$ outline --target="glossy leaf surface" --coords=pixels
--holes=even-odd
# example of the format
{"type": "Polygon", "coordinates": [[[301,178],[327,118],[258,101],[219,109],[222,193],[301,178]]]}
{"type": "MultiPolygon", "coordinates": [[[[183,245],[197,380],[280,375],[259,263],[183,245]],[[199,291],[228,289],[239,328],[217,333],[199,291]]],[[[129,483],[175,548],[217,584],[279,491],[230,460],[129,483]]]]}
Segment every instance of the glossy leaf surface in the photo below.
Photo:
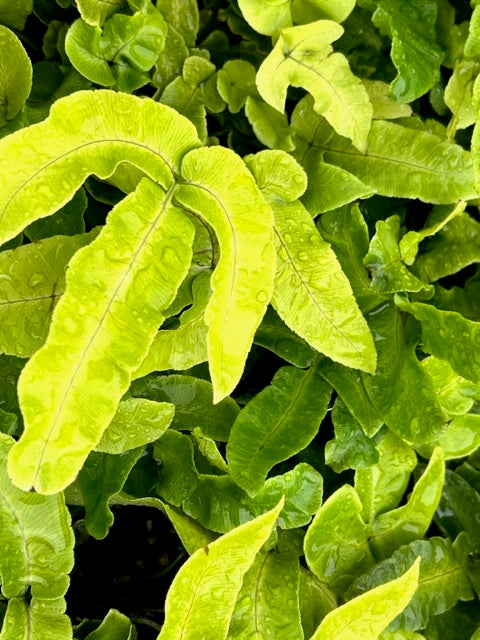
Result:
{"type": "Polygon", "coordinates": [[[0,25],[0,127],[17,115],[24,105],[32,87],[32,66],[29,58],[18,37],[7,27],[0,25]]]}

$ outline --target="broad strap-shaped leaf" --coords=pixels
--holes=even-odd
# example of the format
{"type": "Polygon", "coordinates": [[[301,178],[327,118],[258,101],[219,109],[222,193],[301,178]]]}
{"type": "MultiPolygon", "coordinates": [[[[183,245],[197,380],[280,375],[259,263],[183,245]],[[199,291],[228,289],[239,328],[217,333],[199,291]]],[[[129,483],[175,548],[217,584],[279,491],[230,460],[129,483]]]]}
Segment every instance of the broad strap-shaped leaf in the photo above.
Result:
{"type": "Polygon", "coordinates": [[[303,24],[322,19],[329,19],[338,22],[345,20],[353,9],[355,4],[355,0],[289,0],[285,2],[268,2],[264,6],[260,5],[254,0],[239,0],[239,6],[247,22],[258,32],[270,36],[280,29],[296,24],[303,24]]]}
{"type": "Polygon", "coordinates": [[[70,523],[70,516],[65,504],[63,495],[47,496],[24,492],[13,485],[8,477],[5,466],[6,456],[13,443],[13,439],[0,433],[1,468],[0,473],[0,499],[1,539],[2,553],[0,559],[0,569],[2,592],[6,598],[23,597],[30,586],[32,597],[38,601],[63,598],[69,583],[68,574],[73,566],[73,552],[74,538],[70,523]]]}
{"type": "Polygon", "coordinates": [[[410,272],[403,262],[399,245],[400,227],[400,218],[396,215],[376,223],[376,232],[370,243],[369,250],[363,261],[372,276],[371,286],[374,291],[383,295],[398,292],[424,292],[433,294],[433,287],[423,282],[410,272]]]}
{"type": "Polygon", "coordinates": [[[78,484],[84,498],[85,512],[85,525],[88,532],[97,539],[105,538],[114,520],[114,516],[109,506],[109,500],[122,490],[129,473],[143,452],[144,446],[116,455],[91,452],[80,472],[78,478],[78,484]]]}
{"type": "Polygon", "coordinates": [[[5,26],[0,25],[0,127],[17,115],[23,107],[32,87],[32,64],[19,38],[5,26]]]}
{"type": "Polygon", "coordinates": [[[0,640],[72,640],[72,627],[70,619],[65,612],[66,606],[64,598],[44,599],[33,598],[29,604],[25,598],[17,597],[9,600],[0,636],[0,640]]]}
{"type": "Polygon", "coordinates": [[[363,379],[356,371],[348,367],[343,366],[332,361],[327,358],[323,358],[320,362],[320,373],[335,390],[341,398],[354,418],[358,421],[366,435],[371,438],[377,433],[384,423],[383,419],[374,400],[370,396],[363,379]]]}
{"type": "Polygon", "coordinates": [[[193,302],[190,308],[182,313],[179,320],[179,326],[175,329],[162,329],[156,335],[145,358],[140,366],[133,374],[134,379],[142,377],[153,371],[163,371],[171,369],[178,371],[187,369],[207,360],[207,327],[205,323],[205,311],[210,298],[210,278],[208,273],[200,273],[192,283],[192,290],[193,302]]]}
{"type": "Polygon", "coordinates": [[[408,442],[423,443],[436,440],[443,432],[447,423],[447,418],[435,394],[432,381],[422,367],[415,353],[416,346],[420,339],[420,328],[417,323],[400,312],[389,302],[367,314],[372,332],[376,337],[378,354],[378,367],[375,375],[362,374],[363,383],[372,402],[388,427],[397,435],[408,442]]]}
{"type": "Polygon", "coordinates": [[[307,531],[304,542],[305,558],[310,569],[321,581],[326,582],[331,589],[337,593],[343,593],[355,579],[373,566],[375,562],[368,543],[369,533],[369,528],[362,518],[362,504],[355,490],[350,486],[346,484],[329,497],[319,510],[307,531]]]}
{"type": "Polygon", "coordinates": [[[402,102],[410,102],[430,90],[440,77],[440,65],[445,55],[436,42],[436,28],[437,3],[433,0],[374,0],[378,7],[373,16],[373,21],[384,33],[388,33],[392,38],[392,44],[391,57],[397,69],[398,73],[391,86],[392,92],[396,99],[402,102]]]}
{"type": "Polygon", "coordinates": [[[379,440],[380,434],[376,434],[373,438],[367,438],[360,424],[350,412],[339,395],[335,401],[331,414],[335,432],[335,438],[327,442],[325,446],[325,462],[337,473],[352,468],[367,468],[379,461],[379,454],[375,446],[379,440]]]}
{"type": "Polygon", "coordinates": [[[237,597],[245,574],[253,563],[256,555],[270,535],[283,505],[283,499],[274,509],[233,530],[209,544],[207,548],[198,549],[178,571],[167,595],[165,606],[165,622],[157,640],[196,640],[203,635],[211,640],[225,640],[237,597]]]}
{"type": "Polygon", "coordinates": [[[312,348],[301,338],[287,327],[272,308],[269,307],[255,335],[255,343],[275,353],[288,362],[300,368],[305,368],[311,365],[316,355],[316,351],[312,348]]]}
{"type": "Polygon", "coordinates": [[[480,223],[466,212],[461,211],[455,216],[433,237],[426,240],[415,263],[415,271],[422,278],[431,282],[437,281],[441,278],[454,274],[471,264],[480,262],[480,223]]]}
{"type": "Polygon", "coordinates": [[[167,376],[150,376],[142,380],[135,381],[132,386],[130,392],[135,396],[148,399],[160,403],[172,403],[175,407],[175,413],[171,425],[172,429],[193,431],[196,427],[200,427],[204,435],[217,441],[227,442],[232,426],[239,412],[239,408],[235,400],[229,397],[214,405],[213,400],[213,388],[210,382],[191,376],[171,374],[167,376]]]}
{"type": "Polygon", "coordinates": [[[379,515],[373,524],[370,542],[377,557],[387,557],[402,545],[407,544],[412,541],[423,538],[432,520],[442,494],[445,475],[445,464],[443,451],[439,446],[434,452],[430,461],[423,475],[417,482],[406,504],[394,510],[379,515]]]}
{"type": "Polygon", "coordinates": [[[317,223],[317,227],[323,238],[331,244],[344,272],[348,278],[359,306],[364,313],[381,304],[385,297],[373,292],[367,270],[363,262],[364,257],[368,250],[369,244],[369,235],[367,226],[357,203],[319,216],[317,223]]]}
{"type": "Polygon", "coordinates": [[[363,505],[363,517],[367,523],[373,522],[377,515],[388,511],[397,507],[407,487],[411,473],[417,464],[417,456],[410,446],[390,431],[386,431],[382,436],[377,446],[379,457],[378,462],[366,468],[357,469],[355,476],[355,488],[363,505]]]}
{"type": "Polygon", "coordinates": [[[188,516],[179,509],[166,504],[163,508],[170,521],[174,527],[176,532],[185,548],[190,555],[194,553],[197,549],[203,548],[219,536],[206,529],[193,519],[188,516]]]}
{"type": "Polygon", "coordinates": [[[150,79],[148,72],[154,65],[164,46],[167,27],[162,15],[151,3],[144,11],[138,11],[132,15],[126,15],[120,12],[113,15],[107,20],[102,28],[90,25],[81,19],[75,21],[71,26],[65,38],[65,50],[70,61],[77,71],[89,80],[103,86],[113,87],[121,91],[131,92],[145,85],[150,79]]]}
{"type": "Polygon", "coordinates": [[[412,598],[417,588],[419,577],[420,558],[417,558],[409,569],[399,577],[383,584],[357,597],[331,612],[326,616],[310,640],[378,640],[379,635],[405,608],[412,598]]]}
{"type": "Polygon", "coordinates": [[[268,473],[275,464],[287,459],[305,448],[316,435],[322,420],[327,410],[332,388],[319,376],[317,366],[313,365],[306,371],[291,367],[283,367],[275,374],[271,385],[262,390],[244,407],[235,420],[227,446],[227,457],[230,471],[234,480],[251,495],[255,495],[263,486],[268,473]],[[298,424],[302,424],[302,429],[298,429],[298,424]]]}
{"type": "Polygon", "coordinates": [[[467,574],[468,557],[471,547],[466,534],[462,534],[452,543],[444,538],[433,537],[428,540],[418,540],[399,549],[389,558],[381,562],[354,583],[346,597],[355,597],[388,581],[397,578],[417,557],[421,556],[420,574],[417,591],[406,608],[389,626],[392,631],[400,630],[413,631],[423,629],[428,623],[430,617],[440,614],[454,606],[460,600],[471,600],[474,596],[467,574]]]}
{"type": "Polygon", "coordinates": [[[77,0],[76,4],[81,16],[86,23],[93,26],[102,26],[106,19],[122,8],[125,4],[124,0],[109,0],[107,3],[102,0],[77,0]]]}
{"type": "Polygon", "coordinates": [[[200,144],[192,124],[167,106],[134,96],[108,91],[85,92],[81,91],[55,102],[47,119],[39,124],[22,129],[0,141],[0,245],[14,237],[26,226],[35,220],[52,214],[69,201],[87,177],[93,173],[102,178],[109,177],[120,163],[126,162],[140,168],[154,180],[166,188],[170,186],[184,154],[200,144]],[[135,120],[131,118],[132,111],[136,113],[135,120]]]}
{"type": "Polygon", "coordinates": [[[293,553],[272,551],[258,554],[254,563],[245,575],[231,621],[227,640],[239,640],[260,635],[264,640],[303,640],[304,636],[302,630],[299,607],[299,586],[300,568],[298,559],[293,553]]]}
{"type": "Polygon", "coordinates": [[[309,571],[301,567],[300,572],[299,599],[301,618],[305,638],[311,638],[324,616],[337,606],[337,602],[334,594],[330,590],[325,583],[319,580],[309,571]]]}
{"type": "Polygon", "coordinates": [[[399,246],[402,260],[409,265],[413,264],[418,251],[419,244],[423,240],[434,235],[439,231],[453,219],[464,211],[466,204],[465,202],[461,202],[453,206],[438,206],[433,208],[424,227],[419,231],[410,230],[401,238],[399,246]]]}
{"type": "Polygon", "coordinates": [[[33,0],[14,0],[10,2],[7,0],[1,0],[0,5],[0,23],[19,30],[23,30],[27,17],[33,10],[33,0]]]}
{"type": "Polygon", "coordinates": [[[477,197],[477,193],[474,184],[473,166],[470,154],[458,145],[444,142],[432,134],[384,121],[373,121],[368,139],[368,155],[362,155],[347,139],[334,135],[323,147],[325,161],[336,165],[355,175],[358,179],[382,195],[398,197],[417,198],[426,202],[448,204],[477,197]]]}
{"type": "Polygon", "coordinates": [[[0,273],[4,274],[0,281],[0,351],[7,354],[23,357],[30,356],[44,343],[47,335],[53,310],[58,300],[65,290],[65,272],[68,262],[78,249],[88,244],[96,236],[95,232],[73,236],[57,236],[22,246],[11,250],[0,252],[0,273]]]}
{"type": "Polygon", "coordinates": [[[158,402],[140,398],[128,398],[120,402],[116,414],[104,432],[101,439],[95,447],[96,452],[111,454],[121,454],[132,449],[143,446],[158,439],[166,431],[173,419],[175,411],[174,405],[170,403],[158,402]]]}
{"type": "Polygon", "coordinates": [[[136,635],[135,628],[127,617],[115,609],[110,609],[99,627],[90,633],[85,640],[135,640],[136,635]]]}
{"type": "Polygon", "coordinates": [[[261,65],[257,73],[257,87],[264,100],[279,111],[283,113],[288,85],[304,87],[315,99],[314,111],[324,116],[338,133],[352,140],[354,146],[364,153],[367,148],[367,139],[372,117],[372,108],[365,88],[361,82],[351,71],[346,58],[341,53],[334,53],[331,44],[343,34],[343,28],[335,22],[328,20],[319,20],[306,25],[282,29],[273,50],[261,65]]]}
{"type": "Polygon", "coordinates": [[[273,240],[273,215],[246,166],[236,154],[224,147],[210,147],[189,152],[183,160],[181,170],[186,182],[179,185],[175,193],[175,202],[205,219],[214,229],[220,245],[220,258],[211,279],[212,294],[204,317],[208,327],[207,342],[209,366],[214,387],[214,398],[216,403],[231,393],[240,379],[256,330],[260,323],[272,294],[275,269],[275,250],[273,240]]]}
{"type": "Polygon", "coordinates": [[[30,360],[24,369],[19,384],[19,396],[25,423],[25,432],[9,456],[9,471],[16,484],[26,490],[34,486],[40,492],[55,493],[70,483],[114,416],[120,399],[129,387],[131,374],[141,363],[163,317],[162,312],[172,301],[190,265],[194,229],[190,222],[171,202],[172,190],[167,193],[146,178],[134,192],[121,201],[110,213],[107,225],[94,242],[77,253],[70,263],[66,291],[56,308],[47,342],[30,360]],[[92,410],[88,411],[84,398],[87,392],[92,410]]]}
{"type": "Polygon", "coordinates": [[[412,314],[420,321],[422,328],[422,345],[424,350],[438,358],[448,361],[453,370],[466,379],[479,383],[480,379],[480,323],[468,320],[456,312],[439,310],[431,304],[400,302],[400,308],[412,314]]]}
{"type": "Polygon", "coordinates": [[[225,107],[225,103],[218,92],[216,84],[216,67],[208,60],[200,56],[191,56],[184,61],[182,74],[178,76],[165,88],[160,97],[161,102],[170,106],[193,122],[197,129],[199,137],[203,142],[207,139],[206,109],[215,113],[222,111],[225,107]]]}
{"type": "Polygon", "coordinates": [[[302,181],[304,174],[291,158],[289,164],[278,162],[282,152],[266,151],[252,157],[248,163],[273,210],[275,219],[275,240],[277,251],[277,265],[272,304],[285,323],[313,347],[331,358],[348,366],[370,372],[375,371],[376,355],[373,340],[367,325],[357,305],[347,278],[343,272],[333,251],[318,233],[310,215],[298,201],[289,201],[302,194],[302,181]]]}

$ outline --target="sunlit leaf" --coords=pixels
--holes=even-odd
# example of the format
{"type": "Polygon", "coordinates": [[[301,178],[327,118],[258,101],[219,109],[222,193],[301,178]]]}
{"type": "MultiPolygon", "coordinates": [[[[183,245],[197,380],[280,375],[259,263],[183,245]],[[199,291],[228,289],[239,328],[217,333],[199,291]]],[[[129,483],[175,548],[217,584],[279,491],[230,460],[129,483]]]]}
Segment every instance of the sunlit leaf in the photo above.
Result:
{"type": "MultiPolygon", "coordinates": [[[[23,107],[32,87],[32,64],[20,40],[10,29],[0,24],[0,127],[17,115],[23,107]]],[[[0,4],[0,23],[2,15],[2,8],[0,4]]]]}

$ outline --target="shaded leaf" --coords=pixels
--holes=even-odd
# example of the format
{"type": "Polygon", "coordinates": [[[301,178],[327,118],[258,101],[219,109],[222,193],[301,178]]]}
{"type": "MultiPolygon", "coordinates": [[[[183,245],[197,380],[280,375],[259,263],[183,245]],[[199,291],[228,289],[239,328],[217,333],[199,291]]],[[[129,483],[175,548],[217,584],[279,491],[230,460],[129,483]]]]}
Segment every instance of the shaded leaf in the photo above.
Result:
{"type": "Polygon", "coordinates": [[[27,18],[33,10],[33,0],[0,0],[0,23],[7,26],[20,30],[24,30],[25,23],[27,18]]]}
{"type": "Polygon", "coordinates": [[[330,591],[325,583],[319,580],[309,571],[301,567],[300,572],[299,597],[300,610],[302,625],[304,632],[305,638],[310,638],[326,614],[337,606],[337,603],[334,594],[330,591]]]}
{"type": "Polygon", "coordinates": [[[110,609],[99,627],[88,635],[85,640],[133,640],[136,636],[134,626],[127,617],[114,609],[110,609]]]}
{"type": "Polygon", "coordinates": [[[259,141],[269,148],[290,151],[294,150],[294,145],[288,120],[286,115],[279,112],[271,106],[262,100],[257,100],[251,96],[247,96],[245,106],[245,114],[255,134],[259,141]]]}
{"type": "Polygon", "coordinates": [[[288,458],[305,448],[315,436],[328,407],[332,388],[318,375],[317,367],[314,365],[306,371],[290,367],[282,367],[275,375],[270,386],[258,393],[241,411],[235,421],[227,445],[227,455],[230,471],[234,480],[251,495],[257,494],[264,484],[267,474],[274,465],[288,458]],[[296,426],[301,422],[302,426],[301,431],[296,426]]]}
{"type": "Polygon", "coordinates": [[[175,406],[175,413],[171,425],[171,429],[186,430],[192,431],[199,426],[204,435],[218,441],[227,441],[233,424],[239,412],[239,408],[236,402],[229,397],[214,405],[213,400],[213,388],[210,382],[190,376],[176,375],[153,376],[134,382],[130,390],[133,395],[162,403],[166,402],[171,403],[175,406]]]}

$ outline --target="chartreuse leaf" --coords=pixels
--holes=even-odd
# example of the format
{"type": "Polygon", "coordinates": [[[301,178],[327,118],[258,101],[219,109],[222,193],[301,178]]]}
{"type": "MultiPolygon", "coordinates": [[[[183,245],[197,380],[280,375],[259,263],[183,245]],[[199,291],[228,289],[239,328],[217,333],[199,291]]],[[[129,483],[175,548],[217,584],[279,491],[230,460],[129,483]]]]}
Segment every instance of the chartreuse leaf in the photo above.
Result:
{"type": "MultiPolygon", "coordinates": [[[[17,115],[23,107],[32,87],[32,64],[19,38],[8,28],[0,24],[0,127],[17,115]]],[[[0,5],[0,20],[1,22],[2,9],[0,5]]]]}
{"type": "Polygon", "coordinates": [[[433,287],[423,282],[407,269],[402,260],[399,246],[400,224],[400,217],[395,215],[388,218],[384,221],[378,221],[376,225],[376,232],[371,241],[368,252],[364,259],[364,263],[367,267],[372,277],[371,285],[374,291],[384,295],[399,291],[418,292],[423,291],[433,294],[433,287]]]}
{"type": "Polygon", "coordinates": [[[110,609],[103,621],[97,629],[91,632],[84,640],[135,640],[136,636],[134,626],[126,616],[114,609],[110,609]]]}
{"type": "Polygon", "coordinates": [[[217,73],[217,88],[220,95],[224,101],[228,104],[228,108],[231,113],[238,113],[245,105],[248,96],[253,96],[259,98],[255,83],[256,73],[255,67],[250,63],[244,60],[228,60],[217,73]]]}
{"type": "Polygon", "coordinates": [[[288,326],[306,340],[308,344],[331,358],[348,366],[370,372],[375,370],[376,356],[372,337],[365,321],[358,308],[349,283],[339,264],[333,251],[318,233],[310,215],[298,201],[292,201],[304,191],[305,175],[296,162],[281,151],[263,151],[247,160],[259,185],[273,209],[275,220],[275,239],[277,250],[277,265],[272,303],[279,315],[288,326]]]}
{"type": "Polygon", "coordinates": [[[320,508],[307,531],[304,541],[305,558],[310,569],[321,581],[326,582],[331,589],[337,593],[343,593],[355,579],[376,563],[368,544],[369,534],[369,528],[362,518],[362,504],[355,490],[350,485],[343,485],[320,508]]]}
{"type": "Polygon", "coordinates": [[[275,270],[275,248],[273,242],[273,217],[271,209],[264,199],[252,176],[241,159],[231,151],[222,147],[210,147],[189,152],[182,162],[182,175],[187,182],[179,185],[175,193],[175,201],[188,210],[200,215],[215,231],[221,248],[219,260],[211,279],[212,294],[204,317],[208,327],[207,346],[210,371],[214,388],[214,401],[218,402],[231,393],[242,374],[246,358],[254,337],[272,295],[275,270]]]}
{"type": "Polygon", "coordinates": [[[90,242],[97,233],[96,232],[74,236],[58,236],[22,246],[11,250],[0,252],[0,272],[4,275],[0,281],[0,351],[9,354],[24,357],[32,355],[45,341],[48,331],[53,310],[58,300],[65,290],[65,272],[68,262],[77,250],[90,242]]]}
{"type": "Polygon", "coordinates": [[[26,226],[35,220],[52,214],[69,201],[88,175],[93,173],[102,178],[109,177],[120,163],[125,162],[141,168],[154,180],[166,188],[172,184],[172,172],[179,172],[179,165],[186,152],[200,145],[193,125],[170,108],[147,99],[109,91],[80,92],[54,102],[47,120],[16,132],[0,141],[0,245],[14,237],[26,226]],[[133,122],[131,115],[133,111],[136,115],[133,122]],[[15,158],[15,171],[11,170],[15,158]]]}
{"type": "Polygon", "coordinates": [[[253,0],[239,0],[239,6],[247,22],[258,32],[270,36],[280,29],[296,24],[303,24],[322,19],[330,19],[340,23],[346,19],[353,9],[355,4],[355,0],[289,0],[285,2],[269,2],[264,6],[260,6],[253,0]]]}
{"type": "Polygon", "coordinates": [[[172,403],[158,402],[140,398],[128,398],[120,402],[116,414],[104,432],[101,439],[95,447],[96,452],[111,454],[120,454],[135,448],[143,446],[161,437],[172,421],[175,413],[175,407],[172,403]]]}
{"type": "Polygon", "coordinates": [[[283,499],[272,510],[240,526],[209,544],[208,549],[198,549],[178,571],[168,592],[165,604],[165,622],[157,640],[194,640],[203,634],[211,640],[223,640],[227,637],[228,629],[237,597],[242,585],[243,577],[253,563],[257,554],[270,535],[283,505],[283,499]]]}
{"type": "Polygon", "coordinates": [[[452,219],[432,238],[427,239],[422,248],[422,252],[418,257],[415,263],[415,269],[420,277],[432,282],[449,275],[456,273],[465,267],[473,263],[480,262],[480,224],[466,212],[461,212],[452,219]]]}
{"type": "Polygon", "coordinates": [[[422,329],[422,346],[424,350],[438,358],[448,361],[453,370],[461,376],[476,383],[480,383],[480,323],[467,320],[457,312],[440,310],[431,305],[420,303],[399,302],[400,308],[414,315],[416,319],[420,321],[422,329]]]}
{"type": "Polygon", "coordinates": [[[134,379],[139,378],[153,371],[164,371],[170,369],[179,371],[187,369],[207,360],[207,327],[205,323],[205,311],[210,298],[210,275],[206,273],[200,273],[191,284],[193,300],[191,307],[182,313],[179,320],[179,326],[175,329],[162,329],[156,335],[145,358],[140,366],[133,374],[134,379]]]}
{"type": "Polygon", "coordinates": [[[408,104],[398,102],[392,98],[389,92],[390,88],[388,84],[382,81],[363,78],[362,81],[367,91],[373,110],[373,119],[386,120],[409,117],[412,113],[412,107],[408,104]]]}
{"type": "Polygon", "coordinates": [[[262,390],[244,407],[235,420],[227,445],[227,455],[228,463],[233,479],[251,495],[257,494],[264,484],[267,474],[274,465],[292,456],[305,448],[315,436],[328,407],[332,389],[320,376],[316,366],[312,365],[310,369],[306,371],[291,367],[283,367],[275,374],[271,385],[262,390]],[[301,431],[296,427],[299,423],[303,424],[301,431]]]}
{"type": "Polygon", "coordinates": [[[190,376],[179,375],[157,376],[152,375],[142,380],[135,381],[129,391],[135,396],[149,399],[159,403],[172,403],[175,407],[175,413],[171,425],[172,429],[192,431],[199,426],[204,435],[218,441],[227,442],[233,424],[239,412],[239,408],[236,402],[229,397],[214,405],[213,400],[213,388],[210,382],[190,376]]]}
{"type": "Polygon", "coordinates": [[[320,148],[324,151],[324,161],[340,167],[356,176],[360,181],[382,195],[398,197],[417,198],[426,202],[442,204],[450,204],[462,199],[468,200],[477,196],[474,184],[473,166],[470,154],[458,145],[442,141],[432,134],[385,121],[373,121],[368,139],[368,154],[364,155],[359,152],[345,138],[335,135],[320,148]]]}
{"type": "Polygon", "coordinates": [[[430,617],[440,614],[454,606],[460,600],[469,600],[473,598],[473,593],[467,574],[468,557],[471,547],[466,535],[462,533],[453,544],[448,540],[434,536],[428,540],[418,540],[402,547],[389,558],[379,563],[355,582],[347,593],[347,597],[354,597],[385,582],[397,578],[417,557],[421,556],[420,572],[417,591],[406,608],[389,626],[392,631],[400,630],[413,631],[425,628],[430,617]]]}
{"type": "Polygon", "coordinates": [[[6,0],[0,0],[0,24],[20,30],[23,30],[27,18],[33,10],[33,0],[13,0],[13,2],[6,0]]]}
{"type": "Polygon", "coordinates": [[[431,356],[422,360],[422,366],[431,378],[435,386],[436,391],[439,400],[446,413],[450,416],[462,416],[470,411],[474,403],[474,399],[479,399],[480,387],[455,373],[447,361],[431,356]]]}
{"type": "Polygon", "coordinates": [[[472,58],[477,59],[480,55],[480,9],[477,1],[473,0],[471,4],[473,11],[470,22],[467,39],[465,43],[464,54],[466,58],[472,58]]]}
{"type": "Polygon", "coordinates": [[[445,466],[443,450],[438,446],[434,452],[427,468],[422,476],[417,482],[406,504],[394,510],[378,515],[373,524],[370,543],[377,557],[387,557],[402,545],[423,537],[431,523],[432,519],[441,497],[445,475],[445,466]]]}
{"type": "Polygon", "coordinates": [[[230,624],[227,640],[238,640],[259,637],[263,640],[303,640],[304,636],[302,630],[299,607],[299,588],[300,568],[298,558],[291,552],[270,551],[258,554],[253,564],[245,575],[230,624]]]}
{"type": "Polygon", "coordinates": [[[73,566],[73,554],[74,538],[70,523],[70,516],[65,504],[63,494],[48,497],[21,491],[12,484],[7,474],[5,460],[14,440],[8,436],[0,434],[0,459],[2,463],[0,474],[0,516],[2,536],[2,553],[0,559],[0,576],[3,596],[10,599],[0,638],[7,640],[46,640],[50,638],[69,640],[71,636],[71,624],[65,613],[65,603],[64,596],[69,584],[68,574],[73,566]],[[29,588],[31,596],[29,605],[25,597],[29,588]]]}
{"type": "Polygon", "coordinates": [[[292,133],[288,121],[286,114],[281,113],[262,100],[258,100],[248,95],[245,105],[245,114],[252,127],[253,131],[260,142],[269,148],[287,151],[292,151],[295,147],[292,137],[292,133]]]}
{"type": "Polygon", "coordinates": [[[359,423],[352,415],[339,395],[336,399],[332,412],[332,420],[336,437],[325,444],[325,462],[337,473],[350,468],[367,468],[378,461],[379,455],[375,446],[379,438],[378,434],[373,438],[368,438],[365,434],[359,423]]]}
{"type": "Polygon", "coordinates": [[[143,446],[118,455],[114,455],[95,452],[91,452],[84,464],[78,476],[78,483],[84,499],[85,511],[85,524],[88,532],[96,538],[101,539],[105,538],[114,520],[114,516],[108,505],[110,498],[121,491],[130,471],[141,455],[143,446]]]}
{"type": "Polygon", "coordinates": [[[81,19],[74,22],[68,31],[65,41],[65,49],[69,59],[78,72],[91,81],[104,86],[110,86],[122,91],[134,91],[147,83],[150,78],[148,73],[155,63],[164,46],[167,28],[163,15],[150,3],[146,12],[138,11],[133,16],[120,13],[116,13],[107,20],[102,28],[88,24],[81,19]]]}
{"type": "Polygon", "coordinates": [[[368,395],[386,424],[395,434],[408,442],[421,443],[432,441],[440,437],[446,426],[447,418],[435,394],[432,381],[421,365],[415,354],[415,348],[420,339],[420,326],[406,315],[400,312],[389,302],[370,312],[367,316],[372,333],[376,336],[378,355],[378,367],[375,375],[361,374],[368,395]]]}
{"type": "Polygon", "coordinates": [[[65,613],[66,606],[64,598],[43,599],[33,598],[29,605],[23,597],[17,597],[9,600],[0,636],[1,640],[72,640],[72,629],[70,620],[65,613]]]}
{"type": "MultiPolygon", "coordinates": [[[[443,449],[446,460],[461,458],[471,454],[480,447],[480,416],[477,414],[468,414],[464,415],[456,416],[450,422],[446,431],[435,443],[443,449]]],[[[433,444],[419,446],[417,449],[422,456],[428,456],[433,448],[433,444]]]]}
{"type": "Polygon", "coordinates": [[[452,140],[457,130],[465,128],[475,123],[476,113],[473,103],[473,86],[476,78],[480,70],[478,63],[470,60],[456,60],[454,71],[450,78],[445,89],[444,97],[445,103],[449,108],[453,114],[448,126],[448,133],[452,140]]]}
{"type": "Polygon", "coordinates": [[[9,456],[9,471],[19,486],[26,488],[33,486],[40,492],[54,493],[72,481],[92,448],[96,445],[105,429],[114,416],[120,399],[129,387],[131,374],[142,361],[162,319],[162,312],[171,302],[190,265],[194,229],[190,222],[171,202],[172,190],[167,193],[148,179],[143,179],[135,191],[119,203],[110,213],[107,225],[95,241],[76,254],[69,266],[66,291],[56,309],[47,342],[30,360],[24,369],[19,384],[19,395],[25,422],[25,432],[9,456]],[[90,402],[95,405],[95,417],[84,410],[84,398],[88,388],[90,402]]]}
{"type": "Polygon", "coordinates": [[[461,202],[453,206],[438,206],[433,208],[424,227],[419,231],[410,230],[401,239],[399,243],[401,258],[406,264],[411,265],[414,261],[417,254],[420,242],[426,238],[434,235],[446,225],[455,217],[464,211],[466,204],[465,202],[461,202]]]}
{"type": "Polygon", "coordinates": [[[125,0],[109,0],[107,3],[102,0],[76,0],[76,4],[82,18],[88,25],[95,26],[102,26],[105,21],[116,12],[123,8],[125,8],[126,4],[125,0]]]}
{"type": "Polygon", "coordinates": [[[396,99],[403,102],[410,102],[430,90],[440,77],[440,65],[444,56],[442,49],[436,44],[436,34],[435,27],[437,11],[437,3],[433,0],[374,0],[378,7],[373,16],[374,24],[392,37],[392,44],[391,57],[397,69],[397,76],[391,84],[391,90],[396,99]]]}
{"type": "Polygon", "coordinates": [[[366,522],[373,522],[377,515],[395,508],[401,500],[410,478],[411,473],[417,464],[417,458],[412,448],[390,431],[386,431],[376,447],[379,455],[378,462],[366,468],[357,469],[355,476],[355,488],[361,500],[363,507],[363,517],[366,522]]]}
{"type": "Polygon", "coordinates": [[[405,608],[410,602],[416,591],[419,579],[420,558],[417,557],[411,567],[396,579],[388,581],[353,599],[327,614],[310,640],[377,640],[380,634],[405,608]]]}
{"type": "Polygon", "coordinates": [[[361,82],[351,71],[346,58],[341,53],[332,53],[331,43],[339,38],[343,33],[343,28],[335,22],[328,20],[319,20],[306,25],[282,29],[279,37],[273,50],[262,63],[257,73],[257,87],[263,99],[280,112],[284,111],[287,89],[289,85],[304,87],[315,99],[314,110],[325,118],[339,134],[351,139],[354,146],[362,152],[366,152],[368,135],[372,116],[372,109],[366,90],[361,82]]]}

